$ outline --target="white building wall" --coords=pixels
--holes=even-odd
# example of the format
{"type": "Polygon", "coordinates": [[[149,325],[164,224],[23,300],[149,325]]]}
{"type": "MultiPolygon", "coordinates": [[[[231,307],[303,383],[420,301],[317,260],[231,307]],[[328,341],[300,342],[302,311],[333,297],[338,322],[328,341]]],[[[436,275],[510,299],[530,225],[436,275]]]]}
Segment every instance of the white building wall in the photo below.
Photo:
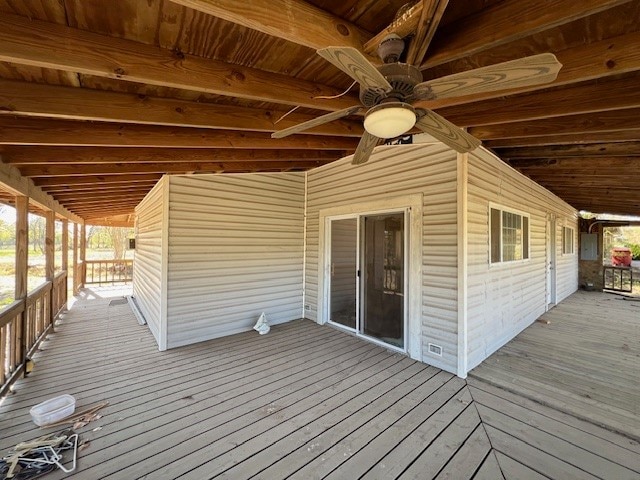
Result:
{"type": "Polygon", "coordinates": [[[161,345],[161,327],[163,315],[162,285],[167,280],[163,278],[163,260],[166,256],[166,247],[163,243],[163,219],[167,206],[164,200],[165,177],[149,192],[135,210],[136,218],[136,245],[134,261],[133,284],[133,295],[137,304],[158,344],[161,345]]]}
{"type": "Polygon", "coordinates": [[[469,155],[468,172],[468,249],[467,314],[468,370],[473,368],[542,315],[547,310],[547,218],[556,217],[557,286],[558,302],[577,290],[578,267],[577,244],[573,255],[562,255],[561,236],[561,225],[571,226],[577,233],[577,213],[575,209],[545,189],[510,167],[485,150],[478,149],[469,155]],[[489,225],[489,203],[530,214],[530,259],[525,261],[490,264],[489,225]]]}
{"type": "Polygon", "coordinates": [[[318,267],[320,232],[319,218],[321,210],[346,205],[374,202],[420,193],[423,199],[422,274],[422,309],[421,313],[422,333],[420,340],[422,344],[422,358],[426,362],[452,372],[456,372],[457,360],[457,277],[456,153],[441,145],[414,145],[398,147],[381,147],[365,165],[353,166],[348,158],[308,172],[305,302],[305,317],[318,320],[318,267]],[[427,343],[434,343],[443,347],[443,357],[428,354],[427,343]]]}
{"type": "Polygon", "coordinates": [[[279,173],[270,174],[171,176],[169,186],[168,288],[167,292],[169,348],[245,331],[251,329],[261,312],[265,312],[270,323],[275,324],[299,318],[302,313],[304,191],[304,173],[279,173]]]}

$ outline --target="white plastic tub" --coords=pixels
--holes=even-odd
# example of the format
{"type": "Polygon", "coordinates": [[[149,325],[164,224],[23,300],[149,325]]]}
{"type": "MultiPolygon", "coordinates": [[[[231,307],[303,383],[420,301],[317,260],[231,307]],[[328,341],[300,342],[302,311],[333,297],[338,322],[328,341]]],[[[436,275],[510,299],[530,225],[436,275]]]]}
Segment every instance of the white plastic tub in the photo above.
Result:
{"type": "Polygon", "coordinates": [[[75,405],[76,401],[74,397],[67,394],[65,394],[60,396],[49,399],[31,408],[30,413],[34,423],[39,426],[43,426],[52,423],[57,422],[73,414],[75,410],[75,405]]]}

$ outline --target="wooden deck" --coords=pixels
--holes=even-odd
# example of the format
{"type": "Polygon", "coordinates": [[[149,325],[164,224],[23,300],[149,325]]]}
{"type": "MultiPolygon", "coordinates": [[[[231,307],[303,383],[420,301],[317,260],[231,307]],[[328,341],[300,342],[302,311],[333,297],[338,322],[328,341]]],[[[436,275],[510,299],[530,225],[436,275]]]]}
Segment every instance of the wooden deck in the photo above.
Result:
{"type": "Polygon", "coordinates": [[[629,301],[618,295],[604,293],[579,291],[541,317],[546,323],[536,322],[471,372],[470,376],[519,394],[568,413],[625,434],[640,441],[640,301],[629,301]]]}
{"type": "Polygon", "coordinates": [[[579,419],[474,379],[471,383],[333,329],[303,320],[274,327],[266,337],[250,332],[160,353],[147,329],[138,325],[129,307],[98,292],[76,302],[38,354],[36,371],[16,384],[16,392],[0,406],[0,448],[3,452],[17,443],[43,434],[31,423],[28,411],[32,405],[59,393],[72,393],[78,400],[78,408],[108,399],[103,418],[79,430],[90,443],[80,454],[78,470],[70,476],[56,471],[46,479],[203,478],[386,479],[539,479],[640,479],[640,446],[635,442],[579,419]]]}

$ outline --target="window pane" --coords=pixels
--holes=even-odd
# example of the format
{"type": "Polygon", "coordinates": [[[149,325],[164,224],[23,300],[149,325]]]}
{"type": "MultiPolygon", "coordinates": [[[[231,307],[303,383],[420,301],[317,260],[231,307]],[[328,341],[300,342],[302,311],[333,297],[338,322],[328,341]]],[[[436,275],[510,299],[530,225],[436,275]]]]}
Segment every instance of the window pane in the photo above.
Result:
{"type": "Polygon", "coordinates": [[[500,238],[501,234],[500,225],[500,210],[495,209],[491,209],[490,223],[491,239],[491,263],[501,262],[500,253],[501,249],[500,244],[500,238]]]}
{"type": "Polygon", "coordinates": [[[522,218],[520,215],[509,212],[503,212],[502,215],[502,261],[509,261],[518,260],[522,259],[522,218]]]}

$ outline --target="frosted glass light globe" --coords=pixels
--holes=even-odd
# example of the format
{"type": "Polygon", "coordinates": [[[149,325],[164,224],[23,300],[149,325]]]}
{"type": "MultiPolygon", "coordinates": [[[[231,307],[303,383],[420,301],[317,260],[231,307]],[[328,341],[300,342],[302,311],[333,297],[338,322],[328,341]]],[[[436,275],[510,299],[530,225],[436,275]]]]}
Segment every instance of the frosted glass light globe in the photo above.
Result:
{"type": "Polygon", "coordinates": [[[413,107],[404,103],[398,102],[389,104],[381,104],[370,109],[365,116],[364,127],[367,132],[377,137],[385,139],[394,138],[403,134],[410,130],[416,124],[416,115],[413,107]]]}

